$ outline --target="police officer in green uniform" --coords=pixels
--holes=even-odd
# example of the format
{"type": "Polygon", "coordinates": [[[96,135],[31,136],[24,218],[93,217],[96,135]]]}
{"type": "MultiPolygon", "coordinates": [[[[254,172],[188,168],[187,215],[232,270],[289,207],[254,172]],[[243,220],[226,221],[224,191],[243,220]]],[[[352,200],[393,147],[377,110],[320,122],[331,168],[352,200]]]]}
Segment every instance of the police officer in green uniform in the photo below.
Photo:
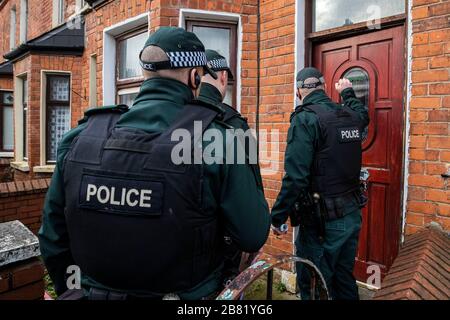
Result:
{"type": "MultiPolygon", "coordinates": [[[[258,180],[258,187],[263,190],[262,179],[256,155],[253,158],[255,163],[250,163],[249,150],[257,151],[256,143],[246,119],[234,108],[224,102],[227,92],[229,80],[233,80],[234,76],[225,57],[221,55],[215,50],[207,49],[206,52],[207,61],[212,70],[216,73],[217,78],[212,77],[211,75],[206,73],[202,78],[202,85],[200,91],[199,100],[212,104],[222,109],[224,113],[223,121],[230,129],[239,130],[243,130],[237,136],[244,145],[249,163],[254,170],[258,180]]],[[[253,254],[243,256],[248,260],[242,259],[242,253],[234,244],[228,235],[225,235],[225,254],[224,283],[230,282],[233,278],[237,276],[241,268],[245,267],[244,261],[249,262],[253,254]]]]}
{"type": "Polygon", "coordinates": [[[206,54],[208,62],[212,70],[214,70],[217,75],[217,79],[214,79],[210,74],[205,74],[202,79],[202,84],[200,92],[199,99],[216,105],[223,109],[224,113],[224,122],[237,129],[241,129],[245,131],[249,129],[248,123],[237,110],[224,102],[227,93],[228,85],[228,81],[234,79],[234,76],[225,57],[221,56],[216,50],[207,49],[206,54]]]}
{"type": "Polygon", "coordinates": [[[199,130],[215,129],[224,134],[223,111],[216,106],[195,100],[198,94],[204,72],[217,76],[207,65],[204,46],[195,35],[180,28],[162,27],[149,37],[139,57],[145,79],[131,109],[124,106],[108,106],[88,110],[78,126],[65,135],[59,146],[57,163],[45,201],[42,226],[39,235],[42,256],[59,295],[67,291],[67,268],[73,264],[81,269],[81,287],[89,299],[118,299],[161,298],[168,295],[186,299],[212,298],[222,288],[223,258],[223,232],[227,233],[240,250],[254,252],[265,243],[270,225],[270,217],[267,204],[254,172],[249,165],[228,164],[196,162],[196,158],[208,144],[196,138],[195,132],[199,130]],[[187,140],[189,147],[181,152],[177,148],[187,140]]]}
{"type": "MultiPolygon", "coordinates": [[[[322,273],[329,289],[331,296],[335,299],[358,299],[358,291],[353,272],[355,258],[362,219],[361,208],[364,204],[364,198],[360,190],[361,150],[362,134],[369,121],[368,110],[356,97],[350,80],[342,79],[335,85],[343,100],[342,106],[335,103],[325,94],[325,80],[320,71],[314,68],[306,68],[297,73],[297,94],[302,103],[292,115],[285,156],[285,172],[280,193],[272,209],[272,228],[277,236],[286,232],[285,223],[290,215],[292,224],[296,225],[300,220],[300,226],[296,244],[297,256],[308,259],[315,263],[322,273]]],[[[297,265],[297,279],[302,299],[310,299],[310,275],[302,265],[297,265]]]]}

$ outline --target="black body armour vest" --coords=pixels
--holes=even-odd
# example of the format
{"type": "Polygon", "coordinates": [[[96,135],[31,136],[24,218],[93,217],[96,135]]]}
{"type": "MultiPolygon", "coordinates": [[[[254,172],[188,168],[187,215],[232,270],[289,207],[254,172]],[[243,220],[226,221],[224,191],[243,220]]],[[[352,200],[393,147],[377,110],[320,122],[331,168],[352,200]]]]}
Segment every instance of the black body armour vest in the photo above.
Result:
{"type": "MultiPolygon", "coordinates": [[[[121,113],[113,112],[95,114],[89,117],[87,126],[74,141],[65,159],[64,172],[66,216],[73,258],[84,274],[103,285],[119,290],[160,294],[180,292],[193,287],[210,275],[219,266],[221,240],[216,213],[204,212],[202,205],[203,168],[201,164],[174,164],[171,158],[172,148],[180,142],[171,142],[171,136],[175,129],[184,129],[192,135],[191,146],[200,146],[203,141],[194,141],[194,121],[202,121],[200,126],[202,134],[217,115],[217,111],[198,105],[189,105],[184,107],[179,116],[167,130],[161,133],[151,134],[132,128],[115,128],[121,113]]],[[[198,150],[192,147],[191,159],[198,150]]]]}
{"type": "Polygon", "coordinates": [[[321,132],[321,138],[316,150],[312,172],[312,180],[311,191],[319,193],[326,202],[341,197],[354,194],[359,190],[360,182],[360,173],[362,161],[362,133],[363,131],[362,122],[357,113],[347,107],[343,106],[339,109],[331,111],[320,105],[302,107],[303,109],[314,113],[318,116],[321,132]]]}

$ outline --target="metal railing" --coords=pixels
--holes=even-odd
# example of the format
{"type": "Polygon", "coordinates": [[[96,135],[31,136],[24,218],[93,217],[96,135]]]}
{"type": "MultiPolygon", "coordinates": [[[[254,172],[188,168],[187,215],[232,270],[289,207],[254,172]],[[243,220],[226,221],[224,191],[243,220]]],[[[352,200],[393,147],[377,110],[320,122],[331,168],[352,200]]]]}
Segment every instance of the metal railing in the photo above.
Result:
{"type": "Polygon", "coordinates": [[[323,300],[329,300],[329,295],[326,283],[319,269],[309,260],[293,256],[274,256],[266,254],[259,254],[254,260],[253,264],[247,268],[241,273],[218,295],[217,300],[239,300],[247,288],[258,279],[267,273],[267,291],[266,296],[267,300],[272,300],[273,294],[273,269],[288,263],[299,263],[305,265],[311,276],[310,288],[311,292],[310,296],[312,300],[318,299],[323,300]]]}

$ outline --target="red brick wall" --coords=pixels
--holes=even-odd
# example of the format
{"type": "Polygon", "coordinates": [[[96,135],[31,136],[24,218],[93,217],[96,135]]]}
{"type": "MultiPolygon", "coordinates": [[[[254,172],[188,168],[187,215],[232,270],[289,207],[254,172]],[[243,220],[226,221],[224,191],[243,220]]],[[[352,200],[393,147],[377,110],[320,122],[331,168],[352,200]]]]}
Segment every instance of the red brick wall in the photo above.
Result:
{"type": "Polygon", "coordinates": [[[410,101],[410,121],[411,125],[410,140],[410,154],[408,200],[407,207],[406,234],[416,232],[432,221],[440,223],[446,230],[450,230],[450,200],[449,181],[441,177],[442,173],[448,172],[450,160],[450,139],[449,132],[450,110],[450,26],[448,21],[450,14],[450,0],[414,0],[412,16],[413,22],[412,75],[412,97],[410,101]]]}
{"type": "MultiPolygon", "coordinates": [[[[272,175],[264,177],[265,194],[271,209],[281,187],[281,182],[284,172],[284,154],[286,147],[287,132],[289,128],[289,119],[294,107],[295,47],[295,0],[281,1],[273,0],[271,1],[262,1],[261,6],[261,93],[260,120],[260,129],[269,131],[276,130],[280,132],[280,152],[276,166],[279,170],[272,175]]],[[[264,249],[270,253],[282,253],[292,254],[292,227],[288,234],[281,238],[270,236],[264,249]]]]}
{"type": "Polygon", "coordinates": [[[10,161],[12,161],[8,158],[0,158],[0,183],[7,182],[9,182],[13,180],[13,171],[11,167],[10,166],[10,161]]]}
{"type": "Polygon", "coordinates": [[[44,297],[44,283],[43,279],[44,275],[44,267],[41,261],[37,257],[29,260],[19,262],[6,266],[0,268],[0,300],[42,300],[44,297]]]}
{"type": "MultiPolygon", "coordinates": [[[[27,40],[31,40],[52,29],[53,29],[52,22],[53,0],[28,0],[28,13],[27,36],[27,40]]],[[[3,6],[0,6],[0,28],[3,32],[0,32],[0,63],[4,61],[3,55],[11,50],[9,40],[10,42],[10,12],[14,5],[16,8],[16,48],[19,44],[20,39],[19,35],[20,29],[20,0],[5,0],[3,6]]],[[[69,17],[73,12],[76,0],[65,0],[65,18],[69,17]]]]}
{"type": "MultiPolygon", "coordinates": [[[[71,96],[72,126],[76,126],[77,121],[82,117],[81,108],[81,96],[72,92],[80,93],[82,80],[81,73],[81,57],[31,54],[26,56],[22,59],[14,63],[14,76],[20,75],[25,71],[28,79],[29,99],[28,103],[29,107],[27,123],[28,131],[28,162],[30,169],[29,178],[39,177],[33,172],[32,167],[41,165],[40,152],[41,137],[40,130],[41,100],[42,93],[41,90],[41,81],[42,71],[60,71],[70,73],[71,77],[71,96]]],[[[20,177],[26,175],[19,173],[15,176],[21,180],[20,177]]]]}
{"type": "MultiPolygon", "coordinates": [[[[243,114],[250,117],[250,122],[255,123],[254,117],[256,101],[257,71],[256,70],[256,22],[257,0],[238,0],[234,1],[228,0],[221,1],[191,0],[180,0],[134,1],[117,0],[102,7],[86,15],[86,47],[83,57],[83,92],[89,97],[89,63],[91,54],[97,54],[97,97],[98,105],[102,105],[102,79],[103,29],[144,12],[149,12],[150,18],[149,30],[154,30],[161,26],[178,26],[179,20],[179,8],[187,8],[214,11],[228,12],[241,14],[243,33],[241,69],[242,78],[241,107],[243,114]]],[[[88,101],[84,101],[82,109],[87,109],[88,101]]]]}
{"type": "Polygon", "coordinates": [[[257,65],[256,61],[257,55],[257,37],[256,33],[257,29],[257,0],[225,0],[221,1],[201,0],[160,0],[151,2],[150,19],[150,29],[153,30],[165,25],[178,26],[179,22],[179,8],[185,8],[196,9],[214,12],[229,12],[241,15],[242,29],[243,34],[241,68],[241,101],[239,102],[241,106],[241,113],[248,118],[250,124],[253,128],[255,123],[256,103],[257,71],[257,65]]]}
{"type": "MultiPolygon", "coordinates": [[[[88,109],[89,101],[89,78],[90,58],[92,54],[97,54],[97,103],[100,107],[103,101],[102,92],[103,88],[102,83],[103,49],[103,30],[106,28],[123,21],[149,11],[150,7],[150,1],[140,0],[130,1],[116,0],[92,11],[86,15],[85,26],[86,35],[85,50],[82,59],[82,76],[83,78],[81,91],[87,98],[82,102],[82,106],[78,113],[81,116],[84,111],[88,109]]],[[[75,114],[72,118],[75,119],[75,114]]]]}
{"type": "Polygon", "coordinates": [[[20,220],[24,224],[34,233],[37,234],[41,224],[41,219],[44,199],[51,179],[37,179],[35,180],[19,181],[4,183],[0,183],[0,223],[16,220],[20,220]]]}
{"type": "Polygon", "coordinates": [[[13,84],[12,77],[4,76],[0,76],[0,90],[12,90],[13,88],[13,84]]]}
{"type": "Polygon", "coordinates": [[[10,0],[8,1],[3,1],[3,5],[0,5],[0,24],[1,28],[0,37],[0,64],[6,60],[3,57],[4,54],[11,51],[10,44],[10,24],[11,10],[15,5],[16,9],[16,33],[15,38],[18,42],[19,33],[18,22],[20,20],[19,15],[19,10],[20,0],[10,0]]]}

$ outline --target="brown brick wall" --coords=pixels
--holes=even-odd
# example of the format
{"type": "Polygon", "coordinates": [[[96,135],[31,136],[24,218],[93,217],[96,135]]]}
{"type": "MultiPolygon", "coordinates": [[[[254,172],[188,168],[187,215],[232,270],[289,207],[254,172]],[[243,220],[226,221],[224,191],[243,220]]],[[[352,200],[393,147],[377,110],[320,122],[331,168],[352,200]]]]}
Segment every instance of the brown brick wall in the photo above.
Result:
{"type": "Polygon", "coordinates": [[[213,12],[227,12],[241,14],[243,38],[242,49],[241,72],[242,79],[241,86],[241,100],[240,102],[242,114],[249,119],[249,123],[253,128],[255,123],[256,101],[257,73],[256,54],[257,56],[257,15],[257,0],[225,0],[221,1],[201,0],[161,0],[151,2],[150,17],[150,29],[153,30],[165,25],[178,26],[179,22],[179,8],[186,8],[204,10],[213,12]]]}
{"type": "Polygon", "coordinates": [[[81,117],[82,113],[88,109],[89,101],[89,74],[90,58],[92,54],[97,54],[97,104],[100,106],[103,100],[102,93],[103,88],[102,85],[103,47],[103,30],[106,28],[123,21],[149,11],[150,7],[150,1],[140,0],[133,1],[115,0],[91,12],[86,15],[85,26],[86,35],[85,50],[82,59],[82,72],[83,78],[81,91],[86,98],[82,102],[82,106],[78,113],[73,115],[71,119],[77,119],[76,116],[81,117]]]}
{"type": "MultiPolygon", "coordinates": [[[[102,79],[103,29],[127,19],[136,16],[145,12],[149,12],[150,20],[149,30],[154,30],[161,26],[178,26],[179,20],[179,8],[187,8],[204,10],[237,13],[241,14],[243,31],[243,36],[241,70],[242,77],[241,110],[244,115],[250,117],[250,122],[254,124],[255,120],[256,90],[256,49],[257,45],[256,40],[256,0],[220,1],[209,1],[201,0],[191,1],[181,0],[133,1],[116,0],[86,15],[86,47],[83,57],[83,68],[82,72],[84,80],[82,90],[87,98],[89,94],[89,69],[90,55],[97,54],[97,97],[98,105],[102,105],[102,79]]],[[[82,103],[82,110],[87,109],[88,98],[82,103]]]]}
{"type": "Polygon", "coordinates": [[[44,268],[42,263],[37,257],[29,260],[19,262],[6,266],[0,268],[0,300],[42,300],[44,297],[44,283],[43,279],[44,275],[44,268]]]}
{"type": "MultiPolygon", "coordinates": [[[[19,16],[19,12],[20,0],[12,0],[8,1],[4,1],[4,5],[0,5],[0,24],[2,32],[0,32],[0,64],[6,60],[3,57],[4,54],[11,51],[10,44],[10,24],[11,10],[15,5],[16,9],[16,27],[18,26],[17,21],[20,20],[19,16]]],[[[18,42],[19,32],[19,28],[16,28],[16,33],[15,38],[18,42]]]]}
{"type": "Polygon", "coordinates": [[[449,170],[450,156],[450,138],[449,134],[450,108],[450,14],[450,0],[414,0],[412,13],[413,25],[412,72],[412,97],[410,101],[410,121],[411,125],[410,140],[409,188],[408,196],[406,233],[409,234],[420,230],[427,224],[433,221],[440,223],[446,230],[450,230],[450,197],[449,182],[440,176],[449,170]]]}
{"type": "MultiPolygon", "coordinates": [[[[27,40],[33,39],[52,29],[53,29],[52,22],[53,0],[28,0],[28,15],[27,36],[27,40]]],[[[11,51],[10,44],[10,12],[14,5],[16,8],[16,30],[15,34],[16,44],[16,48],[19,44],[20,40],[19,34],[20,30],[20,0],[6,0],[3,6],[0,6],[0,28],[3,32],[0,32],[0,63],[4,61],[3,54],[11,51]]],[[[76,0],[65,0],[65,18],[69,17],[73,12],[74,7],[76,0]]]]}
{"type": "MultiPolygon", "coordinates": [[[[261,6],[261,92],[260,119],[260,129],[269,131],[276,130],[280,131],[280,151],[279,160],[277,164],[278,172],[264,177],[265,194],[271,209],[281,187],[281,182],[284,172],[284,152],[286,148],[286,138],[290,123],[289,119],[294,107],[295,47],[295,0],[281,1],[274,0],[270,1],[262,1],[261,6]]],[[[269,253],[282,253],[292,254],[292,227],[289,233],[281,238],[271,236],[268,240],[264,250],[269,253]]]]}
{"type": "Polygon", "coordinates": [[[36,179],[32,180],[19,181],[4,183],[0,183],[0,223],[16,220],[20,220],[24,224],[34,233],[37,234],[41,224],[41,219],[44,199],[51,179],[36,179]]]}
{"type": "Polygon", "coordinates": [[[13,171],[11,167],[10,166],[10,162],[11,160],[7,158],[0,158],[0,183],[7,182],[9,182],[13,180],[13,171]]]}
{"type": "Polygon", "coordinates": [[[13,82],[11,77],[7,76],[0,76],[0,90],[13,90],[13,82]]]}
{"type": "MultiPolygon", "coordinates": [[[[53,71],[66,72],[71,74],[71,96],[72,126],[76,126],[77,122],[82,116],[81,108],[82,100],[79,94],[73,94],[81,92],[81,87],[82,77],[81,72],[82,68],[81,57],[67,56],[45,55],[31,54],[14,63],[14,76],[20,75],[26,72],[28,81],[29,97],[28,105],[29,107],[27,123],[28,131],[28,163],[31,170],[27,179],[42,176],[34,173],[32,167],[41,165],[40,152],[41,137],[40,130],[41,100],[42,93],[41,90],[41,82],[42,72],[53,71]]],[[[23,173],[18,173],[15,178],[22,180],[23,173]]]]}

